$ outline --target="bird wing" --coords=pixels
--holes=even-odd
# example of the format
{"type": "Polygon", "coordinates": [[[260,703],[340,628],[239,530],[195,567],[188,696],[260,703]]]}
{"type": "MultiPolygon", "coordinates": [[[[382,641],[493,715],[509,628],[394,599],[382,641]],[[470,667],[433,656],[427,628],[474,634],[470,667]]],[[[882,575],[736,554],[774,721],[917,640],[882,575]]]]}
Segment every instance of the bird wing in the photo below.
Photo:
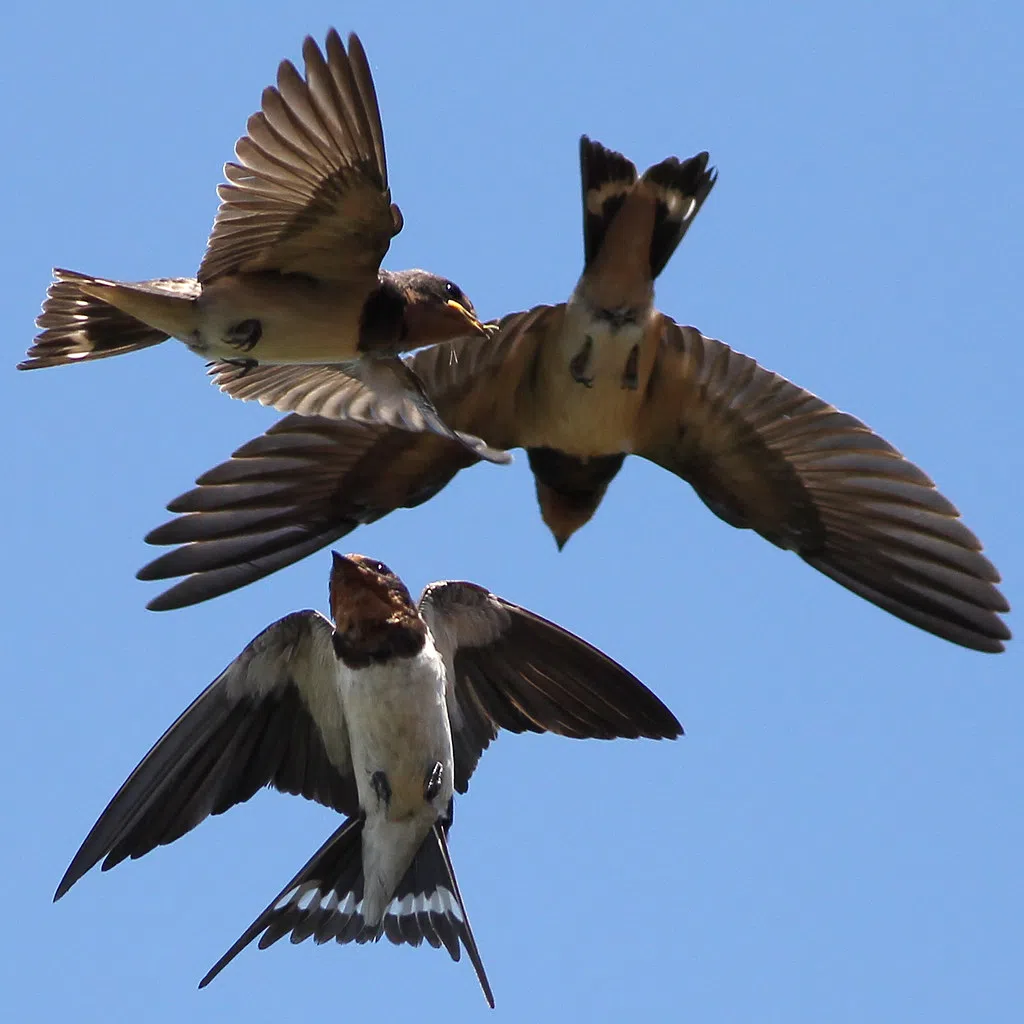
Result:
{"type": "Polygon", "coordinates": [[[472,583],[447,581],[430,584],[421,596],[420,609],[447,667],[447,704],[453,733],[456,790],[464,793],[481,754],[502,728],[518,733],[547,731],[574,738],[674,738],[683,731],[672,712],[631,673],[588,643],[563,628],[472,583]]]}
{"type": "Polygon", "coordinates": [[[221,202],[197,279],[203,284],[227,273],[268,271],[306,274],[319,279],[374,285],[391,238],[402,229],[402,214],[391,201],[379,109],[366,55],[356,35],[350,35],[348,54],[334,29],[328,33],[324,54],[310,36],[304,41],[305,80],[290,61],[280,63],[276,86],[264,89],[261,111],[253,115],[235,149],[238,162],[225,164],[226,183],[217,188],[221,202]]]}
{"type": "Polygon", "coordinates": [[[641,411],[635,451],[690,483],[707,506],[732,526],[753,529],[781,548],[795,551],[802,559],[852,591],[906,621],[954,643],[982,651],[1000,652],[1010,633],[998,615],[1009,607],[996,586],[1000,574],[981,553],[982,544],[962,522],[956,508],[938,492],[930,478],[866,425],[719,342],[663,317],[663,328],[645,406],[641,411]]]}
{"type": "Polygon", "coordinates": [[[316,611],[301,611],[285,617],[261,632],[160,738],[109,803],[73,859],[56,892],[57,899],[102,858],[105,871],[128,857],[136,858],[187,833],[207,817],[246,800],[265,785],[312,799],[346,814],[356,813],[358,804],[341,704],[337,688],[332,624],[316,611]]]}
{"type": "Polygon", "coordinates": [[[413,432],[431,432],[458,442],[483,459],[499,464],[509,464],[513,459],[507,452],[495,449],[480,438],[454,429],[444,422],[416,374],[402,357],[379,357],[334,365],[239,365],[228,362],[210,363],[209,371],[221,391],[241,400],[253,400],[285,412],[296,412],[302,415],[324,415],[363,423],[385,425],[413,432]],[[260,372],[268,369],[299,371],[271,374],[260,372]]]}
{"type": "MultiPolygon", "coordinates": [[[[197,487],[174,500],[167,508],[180,515],[148,534],[149,543],[180,546],[149,563],[138,574],[144,581],[186,577],[149,603],[151,610],[167,610],[197,603],[251,583],[326,546],[362,524],[373,522],[398,508],[413,507],[433,497],[461,470],[479,461],[465,446],[431,433],[414,433],[389,427],[386,421],[371,425],[310,415],[290,415],[233,453],[232,458],[199,477],[197,487]]],[[[520,426],[519,401],[528,386],[538,333],[529,327],[560,307],[542,307],[504,319],[497,334],[440,344],[413,354],[409,363],[444,421],[454,428],[483,438],[496,448],[515,447],[520,426]]],[[[305,413],[319,410],[340,416],[366,398],[366,389],[334,367],[258,367],[239,379],[238,386],[273,387],[294,395],[305,413]]]]}

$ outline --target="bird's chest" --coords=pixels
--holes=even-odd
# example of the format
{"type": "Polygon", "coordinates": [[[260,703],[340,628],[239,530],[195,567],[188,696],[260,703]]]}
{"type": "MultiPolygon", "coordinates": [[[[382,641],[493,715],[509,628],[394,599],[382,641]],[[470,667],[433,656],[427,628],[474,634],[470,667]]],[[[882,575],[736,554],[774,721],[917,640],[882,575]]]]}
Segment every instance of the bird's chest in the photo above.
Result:
{"type": "Polygon", "coordinates": [[[437,653],[429,643],[420,655],[354,671],[344,700],[360,805],[365,808],[380,807],[390,820],[400,820],[420,813],[428,802],[444,806],[453,792],[453,760],[451,735],[445,702],[443,665],[437,653]],[[439,774],[434,770],[438,763],[442,764],[439,774]]]}
{"type": "Polygon", "coordinates": [[[363,297],[344,287],[298,275],[285,275],[274,273],[250,273],[219,278],[206,285],[197,301],[199,327],[189,347],[208,358],[249,359],[262,363],[302,363],[335,362],[356,357],[363,297]]]}
{"type": "Polygon", "coordinates": [[[632,451],[637,416],[653,357],[653,347],[646,342],[644,325],[636,322],[619,323],[587,320],[574,323],[568,316],[565,330],[541,355],[535,418],[524,446],[550,447],[575,455],[601,455],[632,451]]]}

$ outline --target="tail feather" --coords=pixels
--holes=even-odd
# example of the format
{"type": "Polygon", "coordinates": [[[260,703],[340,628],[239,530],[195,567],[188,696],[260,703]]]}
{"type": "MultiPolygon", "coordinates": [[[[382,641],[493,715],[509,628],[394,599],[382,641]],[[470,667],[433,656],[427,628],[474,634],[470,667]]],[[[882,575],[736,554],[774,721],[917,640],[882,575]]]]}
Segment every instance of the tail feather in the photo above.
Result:
{"type": "Polygon", "coordinates": [[[581,458],[548,448],[531,448],[527,450],[530,469],[535,477],[536,492],[543,520],[554,536],[560,551],[572,535],[592,518],[612,481],[622,466],[626,455],[619,454],[581,458]]]}
{"type": "MultiPolygon", "coordinates": [[[[199,284],[193,279],[163,279],[128,285],[59,268],[54,270],[55,281],[50,285],[36,326],[42,329],[18,368],[25,370],[94,360],[147,348],[165,341],[170,335],[120,307],[132,307],[136,313],[169,303],[176,309],[185,301],[189,304],[199,293],[199,284]],[[119,306],[112,302],[117,297],[119,306]]],[[[184,317],[172,316],[174,323],[184,317]]]]}
{"type": "Polygon", "coordinates": [[[582,135],[580,142],[580,160],[584,215],[584,267],[588,267],[600,249],[608,226],[622,205],[627,195],[637,180],[636,166],[624,156],[582,135]]]}
{"type": "Polygon", "coordinates": [[[393,943],[419,946],[424,940],[435,948],[445,947],[452,959],[458,961],[464,946],[489,1005],[494,1008],[493,997],[448,854],[444,825],[435,822],[391,898],[379,923],[367,924],[362,914],[364,882],[362,863],[363,817],[356,817],[345,822],[201,980],[202,989],[244,948],[259,935],[258,948],[264,949],[288,934],[294,944],[311,937],[318,944],[334,940],[341,944],[372,942],[384,935],[393,943]]]}
{"type": "Polygon", "coordinates": [[[654,187],[658,200],[650,249],[652,278],[657,278],[671,257],[717,180],[717,173],[714,168],[708,169],[709,153],[703,152],[684,161],[672,156],[648,169],[643,176],[643,181],[654,187]]]}
{"type": "MultiPolygon", "coordinates": [[[[640,179],[652,191],[657,203],[649,253],[651,278],[655,279],[664,268],[715,183],[717,175],[714,169],[708,169],[708,153],[704,152],[682,161],[672,156],[649,168],[640,179]]],[[[580,148],[581,174],[583,192],[585,268],[589,267],[599,252],[612,222],[637,182],[637,172],[634,164],[621,154],[583,136],[580,148]]]]}

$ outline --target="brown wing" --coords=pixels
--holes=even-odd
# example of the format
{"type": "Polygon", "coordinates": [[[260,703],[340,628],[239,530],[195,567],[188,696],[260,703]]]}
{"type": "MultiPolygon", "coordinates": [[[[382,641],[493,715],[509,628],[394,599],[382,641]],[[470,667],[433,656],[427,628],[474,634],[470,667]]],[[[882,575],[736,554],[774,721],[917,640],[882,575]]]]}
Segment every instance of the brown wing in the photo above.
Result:
{"type": "Polygon", "coordinates": [[[666,319],[639,431],[636,452],[688,481],[709,508],[732,526],[754,529],[777,546],[795,551],[801,558],[852,591],[906,621],[954,643],[982,651],[999,652],[1011,634],[997,613],[1008,611],[1008,604],[995,585],[1001,577],[981,552],[981,542],[963,524],[955,507],[937,491],[931,479],[867,426],[719,342],[666,319]]]}
{"type": "MultiPolygon", "coordinates": [[[[149,603],[151,610],[167,610],[200,602],[249,584],[335,541],[362,524],[373,522],[399,507],[413,507],[435,496],[458,471],[480,461],[462,445],[429,433],[413,433],[384,426],[292,414],[238,450],[231,459],[198,478],[197,487],[174,500],[167,508],[180,515],[152,532],[146,540],[154,544],[182,545],[147,565],[137,575],[145,580],[187,577],[149,603]]],[[[525,328],[559,307],[541,307],[505,318],[498,334],[434,346],[416,353],[409,362],[445,421],[456,429],[483,437],[500,449],[517,446],[517,402],[529,385],[537,335],[525,328]]],[[[340,411],[361,387],[335,369],[320,367],[257,367],[246,380],[302,389],[310,382],[336,384],[340,411]]]]}
{"type": "Polygon", "coordinates": [[[401,357],[379,357],[357,361],[341,366],[310,366],[251,367],[222,362],[211,364],[209,371],[222,391],[242,400],[253,399],[282,411],[294,411],[303,415],[322,415],[365,423],[391,426],[414,432],[428,431],[459,442],[480,458],[499,464],[509,464],[513,459],[507,452],[493,448],[480,438],[451,428],[437,410],[416,374],[401,357]],[[298,370],[298,373],[262,374],[262,369],[298,370]]]}
{"type": "Polygon", "coordinates": [[[305,80],[289,60],[280,64],[276,86],[263,91],[262,110],[249,119],[246,134],[234,148],[239,162],[224,165],[228,183],[218,187],[221,203],[197,278],[202,284],[228,272],[269,270],[307,274],[319,279],[375,284],[380,263],[403,222],[398,208],[391,203],[379,109],[366,55],[356,35],[349,36],[349,54],[333,29],[326,38],[325,55],[310,36],[304,41],[305,80]]]}
{"type": "Polygon", "coordinates": [[[259,634],[163,735],[130,776],[101,815],[68,868],[55,894],[58,899],[102,858],[104,871],[128,857],[136,858],[187,833],[207,817],[246,800],[265,785],[312,799],[348,815],[357,812],[358,804],[342,710],[333,671],[332,623],[313,610],[286,616],[259,634]]]}
{"type": "Polygon", "coordinates": [[[547,731],[574,738],[674,738],[683,733],[678,721],[668,708],[631,673],[588,643],[561,627],[471,583],[447,581],[430,584],[423,592],[419,607],[448,669],[448,712],[452,727],[457,791],[464,793],[481,754],[502,728],[518,733],[547,731]]]}

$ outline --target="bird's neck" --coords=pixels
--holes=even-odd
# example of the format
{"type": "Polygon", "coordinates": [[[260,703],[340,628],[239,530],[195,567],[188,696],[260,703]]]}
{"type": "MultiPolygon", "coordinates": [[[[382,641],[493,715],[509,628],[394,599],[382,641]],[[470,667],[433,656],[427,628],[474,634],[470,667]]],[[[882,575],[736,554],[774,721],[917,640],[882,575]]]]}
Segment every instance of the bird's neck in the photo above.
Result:
{"type": "Polygon", "coordinates": [[[616,286],[615,281],[598,281],[589,272],[580,279],[567,305],[567,322],[574,330],[609,338],[611,343],[633,344],[654,312],[654,282],[616,286]]]}
{"type": "Polygon", "coordinates": [[[333,636],[333,643],[336,654],[350,669],[365,668],[374,664],[384,664],[396,659],[410,658],[419,654],[424,646],[426,635],[425,625],[418,616],[411,614],[407,616],[394,616],[386,621],[374,618],[348,623],[344,630],[336,630],[333,636]]]}
{"type": "Polygon", "coordinates": [[[408,300],[400,285],[390,276],[382,271],[377,287],[371,291],[364,302],[360,319],[358,346],[359,352],[396,352],[401,350],[406,329],[405,316],[408,300]]]}

